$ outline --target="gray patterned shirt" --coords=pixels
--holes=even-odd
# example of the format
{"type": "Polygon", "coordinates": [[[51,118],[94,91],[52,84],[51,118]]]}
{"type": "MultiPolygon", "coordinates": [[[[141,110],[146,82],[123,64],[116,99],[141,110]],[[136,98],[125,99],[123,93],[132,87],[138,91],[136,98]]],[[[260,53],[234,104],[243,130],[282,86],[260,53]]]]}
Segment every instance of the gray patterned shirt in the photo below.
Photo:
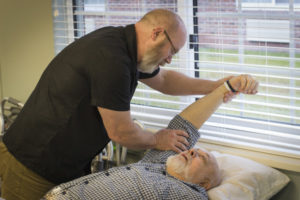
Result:
{"type": "MultiPolygon", "coordinates": [[[[45,196],[46,199],[64,199],[68,200],[77,199],[114,199],[118,200],[123,199],[144,199],[148,200],[161,199],[179,199],[183,200],[190,199],[208,200],[207,194],[204,188],[197,185],[179,180],[167,173],[165,164],[168,157],[177,153],[170,151],[161,151],[152,149],[148,152],[140,162],[124,166],[112,168],[106,171],[97,173],[82,177],[55,187],[49,192],[45,196]]],[[[177,115],[170,122],[168,126],[169,129],[178,129],[186,131],[189,135],[188,141],[189,143],[189,148],[193,147],[199,138],[200,134],[194,126],[184,119],[177,115]]]]}

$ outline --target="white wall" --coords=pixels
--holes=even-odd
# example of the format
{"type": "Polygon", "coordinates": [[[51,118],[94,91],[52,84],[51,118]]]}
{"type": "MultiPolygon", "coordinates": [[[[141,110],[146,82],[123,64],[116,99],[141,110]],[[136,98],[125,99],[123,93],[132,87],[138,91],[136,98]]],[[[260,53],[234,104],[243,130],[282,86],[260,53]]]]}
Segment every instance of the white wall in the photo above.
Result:
{"type": "Polygon", "coordinates": [[[10,96],[20,100],[23,102],[27,99],[38,81],[41,74],[54,55],[54,50],[52,18],[52,0],[0,0],[0,85],[0,98],[10,96]]]}

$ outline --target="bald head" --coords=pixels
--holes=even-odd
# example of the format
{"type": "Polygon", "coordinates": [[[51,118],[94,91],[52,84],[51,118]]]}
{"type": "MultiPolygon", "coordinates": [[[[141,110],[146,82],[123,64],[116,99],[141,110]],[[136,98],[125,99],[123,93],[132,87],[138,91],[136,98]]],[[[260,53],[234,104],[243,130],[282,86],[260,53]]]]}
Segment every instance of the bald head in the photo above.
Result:
{"type": "Polygon", "coordinates": [[[135,25],[137,40],[138,66],[140,71],[149,73],[160,66],[165,66],[163,65],[167,63],[171,63],[172,57],[175,54],[183,47],[186,41],[186,35],[187,35],[185,26],[181,18],[175,13],[168,10],[162,9],[156,9],[149,12],[142,17],[135,25]]]}
{"type": "Polygon", "coordinates": [[[171,11],[164,9],[154,9],[143,16],[140,22],[150,25],[155,26],[160,26],[164,27],[170,32],[176,32],[179,30],[177,29],[184,28],[185,30],[184,24],[181,18],[175,13],[171,11]]]}

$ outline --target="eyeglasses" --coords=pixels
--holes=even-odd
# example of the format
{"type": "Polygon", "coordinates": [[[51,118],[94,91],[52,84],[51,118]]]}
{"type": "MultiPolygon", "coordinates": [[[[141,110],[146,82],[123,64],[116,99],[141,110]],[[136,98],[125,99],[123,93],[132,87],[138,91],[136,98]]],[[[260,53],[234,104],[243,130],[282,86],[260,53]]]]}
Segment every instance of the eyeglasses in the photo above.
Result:
{"type": "Polygon", "coordinates": [[[177,52],[176,48],[174,47],[173,43],[170,38],[167,32],[166,31],[165,29],[164,32],[164,33],[171,45],[173,51],[172,55],[176,54],[177,52]]]}

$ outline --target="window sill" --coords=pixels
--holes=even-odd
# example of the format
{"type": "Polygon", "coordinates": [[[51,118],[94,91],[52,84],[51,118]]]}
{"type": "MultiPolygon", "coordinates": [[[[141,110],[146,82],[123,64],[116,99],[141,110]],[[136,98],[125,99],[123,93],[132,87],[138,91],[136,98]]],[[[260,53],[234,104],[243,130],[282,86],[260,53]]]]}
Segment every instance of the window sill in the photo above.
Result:
{"type": "Polygon", "coordinates": [[[218,151],[218,152],[230,154],[244,157],[250,159],[251,159],[260,163],[274,168],[287,170],[296,172],[300,172],[300,159],[281,155],[277,155],[270,153],[259,152],[254,150],[250,150],[237,147],[231,147],[224,145],[220,144],[216,144],[211,142],[199,140],[195,147],[200,146],[198,147],[203,147],[208,150],[211,151],[218,151]]]}

